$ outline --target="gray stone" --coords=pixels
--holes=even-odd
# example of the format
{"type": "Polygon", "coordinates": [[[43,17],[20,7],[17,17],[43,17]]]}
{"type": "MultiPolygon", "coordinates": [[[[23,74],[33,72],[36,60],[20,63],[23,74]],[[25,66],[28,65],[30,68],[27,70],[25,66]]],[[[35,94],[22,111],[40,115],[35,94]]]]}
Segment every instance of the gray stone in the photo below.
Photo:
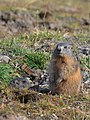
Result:
{"type": "Polygon", "coordinates": [[[0,55],[0,62],[2,62],[9,63],[10,59],[8,56],[4,55],[0,55]]]}
{"type": "Polygon", "coordinates": [[[33,82],[31,81],[29,77],[22,77],[20,78],[16,78],[12,80],[11,80],[9,85],[13,87],[13,88],[24,89],[24,88],[28,89],[30,87],[34,86],[33,82]]]}

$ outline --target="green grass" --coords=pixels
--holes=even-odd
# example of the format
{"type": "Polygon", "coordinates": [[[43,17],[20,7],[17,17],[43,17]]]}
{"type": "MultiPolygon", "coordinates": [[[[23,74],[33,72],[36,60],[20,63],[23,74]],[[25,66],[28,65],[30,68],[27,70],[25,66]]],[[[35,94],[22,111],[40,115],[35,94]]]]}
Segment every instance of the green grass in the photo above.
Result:
{"type": "Polygon", "coordinates": [[[27,45],[28,46],[30,47],[31,44],[34,44],[38,42],[42,42],[40,41],[44,42],[44,40],[49,40],[56,39],[54,40],[58,41],[62,40],[62,35],[64,34],[57,31],[56,32],[54,31],[51,32],[46,30],[41,31],[37,30],[39,31],[34,31],[30,34],[26,33],[28,34],[24,33],[26,34],[22,34],[22,33],[17,36],[17,41],[15,37],[15,41],[22,44],[22,43],[27,45]],[[25,43],[23,43],[23,42],[24,42],[25,43]]]}
{"type": "Polygon", "coordinates": [[[76,37],[79,39],[80,42],[85,42],[85,41],[89,42],[90,40],[90,34],[85,33],[87,34],[83,33],[79,33],[79,35],[78,33],[76,37]]]}
{"type": "Polygon", "coordinates": [[[8,84],[12,77],[11,77],[13,72],[14,72],[12,68],[9,64],[1,63],[0,64],[0,81],[4,84],[8,84]]]}
{"type": "Polygon", "coordinates": [[[46,54],[42,52],[32,52],[30,53],[25,55],[25,61],[30,68],[41,69],[45,69],[49,59],[50,59],[50,58],[49,54],[46,54]]]}
{"type": "Polygon", "coordinates": [[[90,68],[90,57],[89,56],[85,58],[82,58],[81,61],[81,65],[84,66],[86,66],[89,70],[90,68]]]}
{"type": "Polygon", "coordinates": [[[49,32],[45,30],[46,31],[42,31],[34,32],[30,34],[25,34],[27,33],[23,34],[22,33],[20,34],[16,37],[10,38],[12,39],[8,38],[4,38],[6,39],[0,41],[0,47],[5,49],[15,47],[13,46],[18,46],[19,44],[19,47],[23,46],[21,47],[25,47],[29,46],[29,48],[31,44],[34,43],[41,41],[55,39],[57,41],[58,39],[58,41],[62,39],[62,33],[56,32],[49,32]]]}

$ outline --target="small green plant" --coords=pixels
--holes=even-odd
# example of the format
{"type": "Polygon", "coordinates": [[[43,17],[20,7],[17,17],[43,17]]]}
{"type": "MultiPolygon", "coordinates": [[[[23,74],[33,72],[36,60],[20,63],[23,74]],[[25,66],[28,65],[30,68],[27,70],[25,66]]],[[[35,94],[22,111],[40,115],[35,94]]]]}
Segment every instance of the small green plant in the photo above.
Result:
{"type": "Polygon", "coordinates": [[[78,34],[77,37],[81,43],[82,42],[87,41],[87,43],[90,39],[90,34],[86,33],[88,34],[84,34],[80,33],[82,34],[78,34]]]}
{"type": "Polygon", "coordinates": [[[48,61],[50,57],[49,55],[41,52],[32,52],[26,55],[25,56],[25,61],[28,66],[32,68],[39,69],[44,69],[45,68],[48,61]]]}
{"type": "Polygon", "coordinates": [[[81,65],[84,66],[86,66],[89,70],[90,68],[90,57],[89,56],[85,58],[82,58],[81,61],[81,65]]]}
{"type": "Polygon", "coordinates": [[[28,51],[24,48],[17,46],[13,46],[10,50],[12,55],[19,56],[25,55],[27,52],[28,51]]]}
{"type": "Polygon", "coordinates": [[[0,82],[4,84],[6,84],[10,81],[11,77],[11,72],[12,74],[13,70],[9,64],[1,63],[0,64],[0,82]]]}

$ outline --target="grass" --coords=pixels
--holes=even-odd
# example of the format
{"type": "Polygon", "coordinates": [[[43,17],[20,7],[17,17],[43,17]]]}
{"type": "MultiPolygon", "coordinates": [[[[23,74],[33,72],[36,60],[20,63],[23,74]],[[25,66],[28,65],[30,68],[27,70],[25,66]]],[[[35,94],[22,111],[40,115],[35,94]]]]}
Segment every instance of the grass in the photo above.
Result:
{"type": "MultiPolygon", "coordinates": [[[[56,116],[57,118],[61,118],[65,120],[68,118],[68,119],[73,120],[81,120],[85,119],[88,120],[90,119],[89,112],[89,102],[90,98],[86,100],[85,96],[81,96],[77,97],[63,96],[63,95],[61,96],[57,95],[55,96],[43,94],[40,94],[34,91],[22,90],[21,91],[17,90],[13,90],[9,88],[4,88],[0,91],[3,91],[4,94],[7,95],[7,99],[8,97],[10,101],[11,99],[11,102],[8,102],[8,104],[4,106],[4,111],[3,109],[1,115],[7,113],[12,113],[16,114],[17,112],[22,115],[22,114],[26,115],[29,119],[34,119],[41,118],[47,120],[45,119],[50,119],[56,116]],[[84,97],[83,101],[82,99],[84,97]],[[77,104],[79,103],[80,105],[77,104]],[[25,102],[26,101],[28,102],[25,102]]],[[[0,99],[1,101],[5,98],[2,97],[2,99],[0,99]]]]}
{"type": "Polygon", "coordinates": [[[85,41],[89,42],[90,40],[90,35],[86,33],[87,34],[83,33],[85,34],[81,33],[78,33],[80,34],[77,34],[77,38],[78,38],[80,42],[85,42],[85,41]]]}
{"type": "Polygon", "coordinates": [[[81,61],[81,65],[84,66],[86,66],[89,70],[90,68],[90,57],[89,56],[85,58],[82,58],[81,61]]]}
{"type": "Polygon", "coordinates": [[[56,32],[41,31],[36,31],[30,34],[24,33],[23,35],[22,33],[17,36],[18,37],[13,37],[12,39],[8,38],[4,38],[6,39],[0,41],[0,45],[1,49],[2,47],[6,49],[8,48],[6,47],[10,48],[14,46],[18,46],[18,44],[22,46],[19,47],[24,47],[29,46],[29,48],[31,44],[34,43],[39,42],[37,41],[51,40],[51,39],[60,40],[62,39],[62,33],[56,32]]]}
{"type": "Polygon", "coordinates": [[[45,69],[48,61],[49,59],[49,54],[47,54],[40,52],[32,52],[30,53],[25,55],[25,61],[29,67],[33,69],[33,68],[38,69],[45,69]]]}
{"type": "Polygon", "coordinates": [[[1,63],[0,64],[0,81],[5,84],[7,85],[9,82],[11,78],[13,72],[14,72],[10,65],[9,64],[1,63]]]}

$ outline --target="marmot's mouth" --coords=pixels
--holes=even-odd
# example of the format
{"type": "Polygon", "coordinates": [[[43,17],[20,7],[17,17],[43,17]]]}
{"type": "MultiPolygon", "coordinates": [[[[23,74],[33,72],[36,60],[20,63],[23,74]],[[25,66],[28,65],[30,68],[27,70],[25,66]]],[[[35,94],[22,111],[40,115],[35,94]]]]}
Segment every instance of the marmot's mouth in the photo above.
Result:
{"type": "Polygon", "coordinates": [[[60,55],[59,53],[59,57],[61,57],[63,59],[70,57],[66,54],[61,53],[60,55]]]}
{"type": "Polygon", "coordinates": [[[66,54],[60,53],[59,52],[59,56],[64,57],[65,55],[66,54]]]}

